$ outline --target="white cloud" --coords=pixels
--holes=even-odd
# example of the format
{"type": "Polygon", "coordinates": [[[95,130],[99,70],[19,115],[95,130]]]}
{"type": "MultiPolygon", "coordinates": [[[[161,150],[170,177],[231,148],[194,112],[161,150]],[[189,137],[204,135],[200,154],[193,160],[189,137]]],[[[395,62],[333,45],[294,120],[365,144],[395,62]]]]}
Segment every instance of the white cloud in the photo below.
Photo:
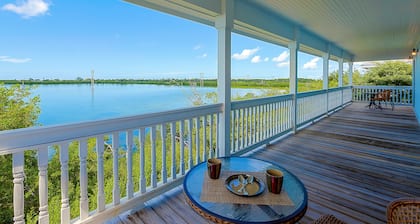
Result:
{"type": "Polygon", "coordinates": [[[286,60],[289,56],[289,52],[288,51],[284,51],[278,56],[273,58],[272,61],[277,62],[282,62],[286,60]]]}
{"type": "Polygon", "coordinates": [[[31,58],[20,58],[22,59],[16,58],[12,58],[8,56],[0,56],[0,62],[18,63],[24,63],[28,62],[32,60],[31,58]]]}
{"type": "Polygon", "coordinates": [[[268,62],[269,60],[269,58],[267,57],[263,59],[265,60],[263,61],[268,62]]]}
{"type": "Polygon", "coordinates": [[[259,56],[255,56],[251,59],[251,63],[258,63],[262,61],[261,57],[259,56]]]}
{"type": "Polygon", "coordinates": [[[202,48],[202,45],[197,45],[193,47],[193,50],[198,50],[202,48]]]}
{"type": "Polygon", "coordinates": [[[49,3],[48,3],[43,0],[28,0],[26,1],[19,1],[18,0],[19,4],[14,4],[10,3],[3,6],[2,9],[7,11],[11,11],[16,13],[20,15],[24,18],[28,18],[31,17],[45,14],[48,11],[49,7],[49,3]]]}
{"type": "Polygon", "coordinates": [[[204,59],[205,58],[208,56],[207,53],[205,53],[203,54],[198,56],[198,58],[204,59]]]}
{"type": "Polygon", "coordinates": [[[254,54],[259,51],[259,47],[252,49],[244,49],[240,54],[238,53],[233,54],[232,58],[238,60],[243,60],[247,59],[254,54]]]}
{"type": "Polygon", "coordinates": [[[284,67],[289,65],[290,61],[284,61],[286,62],[281,62],[276,65],[279,67],[284,67]]]}
{"type": "Polygon", "coordinates": [[[303,69],[316,69],[317,67],[317,62],[321,59],[318,57],[316,57],[314,58],[308,62],[303,65],[303,69]]]}

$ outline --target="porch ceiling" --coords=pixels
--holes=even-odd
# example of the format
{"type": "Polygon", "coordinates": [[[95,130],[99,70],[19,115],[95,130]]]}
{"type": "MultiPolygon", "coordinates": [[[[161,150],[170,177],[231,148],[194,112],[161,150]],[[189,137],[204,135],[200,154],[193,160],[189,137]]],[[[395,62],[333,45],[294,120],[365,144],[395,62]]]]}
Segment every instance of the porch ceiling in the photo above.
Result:
{"type": "Polygon", "coordinates": [[[405,0],[403,1],[393,0],[313,0],[309,1],[285,0],[280,1],[276,0],[265,0],[254,2],[271,11],[280,14],[337,45],[351,52],[355,57],[356,61],[374,60],[383,59],[407,58],[414,47],[419,45],[420,39],[420,0],[405,0]]]}
{"type": "MultiPolygon", "coordinates": [[[[301,49],[310,53],[329,50],[332,55],[355,61],[364,61],[408,58],[413,48],[420,48],[420,0],[406,0],[402,1],[392,0],[283,0],[234,0],[234,32],[282,45],[298,36],[299,42],[305,46],[301,49]],[[299,30],[298,35],[295,30],[299,30]]],[[[222,0],[177,0],[173,1],[163,0],[125,0],[129,2],[172,14],[209,25],[214,25],[216,17],[222,13],[222,0]]]]}

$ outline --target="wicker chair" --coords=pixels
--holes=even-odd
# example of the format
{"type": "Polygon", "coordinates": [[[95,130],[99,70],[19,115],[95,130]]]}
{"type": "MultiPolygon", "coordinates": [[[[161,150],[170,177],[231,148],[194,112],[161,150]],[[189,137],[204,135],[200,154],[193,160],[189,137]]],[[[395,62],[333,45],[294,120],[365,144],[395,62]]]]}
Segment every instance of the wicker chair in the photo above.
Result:
{"type": "Polygon", "coordinates": [[[400,198],[393,201],[388,204],[387,209],[387,223],[390,224],[420,224],[420,197],[415,197],[417,198],[400,198]]]}
{"type": "Polygon", "coordinates": [[[346,224],[346,223],[340,220],[333,215],[329,214],[325,215],[324,215],[319,218],[313,222],[311,223],[314,224],[346,224]]]}

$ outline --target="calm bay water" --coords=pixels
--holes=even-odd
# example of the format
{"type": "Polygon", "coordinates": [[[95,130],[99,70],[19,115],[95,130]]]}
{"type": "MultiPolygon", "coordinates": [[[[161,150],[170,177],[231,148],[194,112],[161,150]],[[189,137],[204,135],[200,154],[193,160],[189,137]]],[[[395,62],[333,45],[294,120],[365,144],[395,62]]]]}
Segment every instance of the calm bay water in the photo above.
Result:
{"type": "MultiPolygon", "coordinates": [[[[177,86],[143,85],[137,84],[128,85],[106,84],[96,84],[92,90],[91,85],[69,85],[40,85],[33,91],[35,95],[39,95],[41,99],[41,113],[38,122],[43,125],[48,125],[70,123],[103,119],[142,114],[190,107],[193,105],[191,100],[194,91],[193,87],[177,86]]],[[[260,94],[262,90],[250,89],[232,89],[232,96],[243,95],[250,92],[260,94]]],[[[194,89],[202,96],[210,92],[216,92],[216,88],[201,87],[194,89]]]]}

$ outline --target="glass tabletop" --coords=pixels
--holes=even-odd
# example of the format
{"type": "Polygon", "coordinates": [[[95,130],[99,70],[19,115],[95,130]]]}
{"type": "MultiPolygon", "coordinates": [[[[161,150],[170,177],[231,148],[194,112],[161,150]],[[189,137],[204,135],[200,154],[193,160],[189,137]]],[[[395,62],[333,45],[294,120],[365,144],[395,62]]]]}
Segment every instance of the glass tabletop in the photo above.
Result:
{"type": "Polygon", "coordinates": [[[222,203],[204,202],[200,200],[201,193],[205,175],[207,175],[207,166],[206,162],[200,163],[189,171],[184,180],[184,190],[189,200],[197,207],[204,212],[219,219],[236,223],[276,223],[287,222],[301,218],[305,213],[307,205],[307,192],[302,182],[294,175],[282,167],[262,160],[244,157],[222,157],[222,167],[221,172],[232,171],[244,173],[249,172],[264,172],[268,169],[278,169],[282,171],[284,176],[283,183],[283,188],[287,193],[294,205],[266,205],[244,204],[222,203]]]}

